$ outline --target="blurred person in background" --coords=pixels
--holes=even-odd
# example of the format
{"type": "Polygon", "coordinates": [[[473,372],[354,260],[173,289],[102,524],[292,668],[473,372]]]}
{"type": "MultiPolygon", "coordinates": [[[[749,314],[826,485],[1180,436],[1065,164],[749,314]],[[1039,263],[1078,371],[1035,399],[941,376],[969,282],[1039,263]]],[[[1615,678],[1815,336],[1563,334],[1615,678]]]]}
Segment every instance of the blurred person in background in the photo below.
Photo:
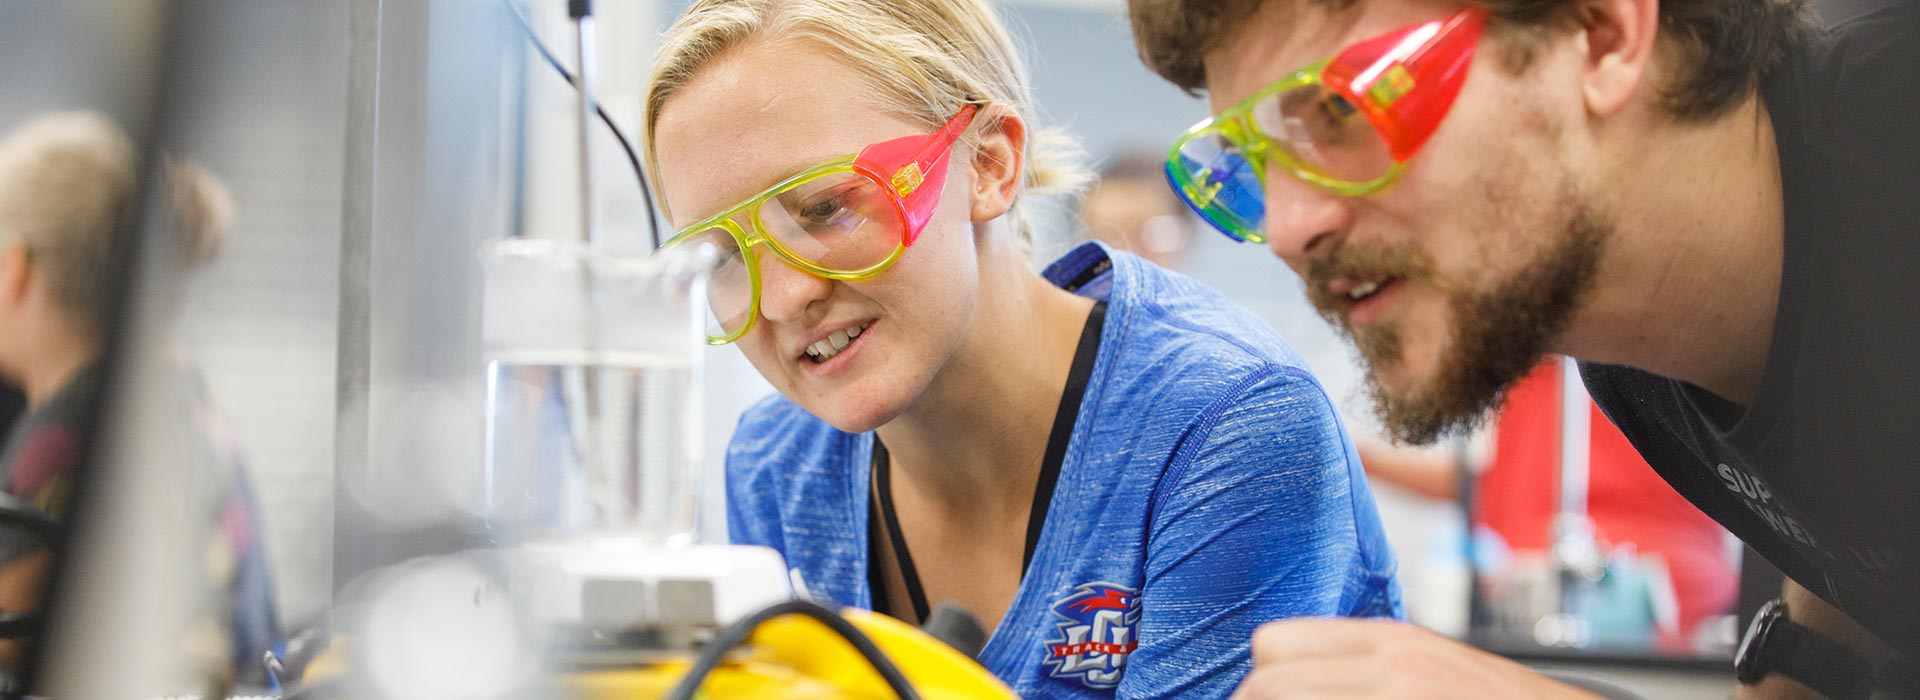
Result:
{"type": "MultiPolygon", "coordinates": [[[[1578,357],[1591,397],[1675,490],[1788,574],[1782,596],[1757,615],[1735,667],[1743,696],[1920,697],[1920,508],[1920,429],[1920,274],[1920,130],[1920,2],[1889,0],[1827,26],[1811,21],[1804,0],[1359,0],[1353,2],[1129,0],[1136,40],[1149,67],[1187,90],[1205,90],[1216,114],[1179,138],[1169,166],[1180,191],[1229,237],[1266,244],[1304,279],[1310,298],[1364,355],[1381,421],[1402,441],[1424,443],[1474,424],[1547,352],[1578,357]]],[[[1551,698],[1585,695],[1497,657],[1407,625],[1280,622],[1262,630],[1245,696],[1551,698]]]]}
{"type": "Polygon", "coordinates": [[[709,284],[713,344],[733,342],[778,392],[743,415],[726,458],[729,531],[734,542],[778,549],[815,597],[923,623],[934,605],[953,601],[991,632],[978,661],[1025,698],[1225,698],[1251,666],[1247,644],[1260,621],[1291,616],[1402,616],[1393,560],[1349,439],[1321,387],[1278,334],[1211,289],[1099,243],[1083,243],[1040,272],[1029,261],[1033,230],[1023,205],[1080,181],[1064,135],[1039,129],[1022,60],[989,0],[711,0],[694,3],[661,39],[643,122],[665,215],[679,232],[666,246],[701,246],[716,254],[709,284]]]}
{"type": "MultiPolygon", "coordinates": [[[[10,131],[0,142],[0,380],[23,391],[28,410],[0,448],[0,490],[60,520],[66,515],[76,459],[89,437],[83,433],[102,398],[101,363],[113,313],[109,291],[116,232],[140,190],[135,149],[119,127],[98,113],[74,112],[40,116],[10,131]]],[[[247,673],[259,667],[260,656],[279,634],[270,576],[262,547],[257,503],[229,430],[208,401],[205,384],[176,347],[173,354],[187,421],[196,429],[195,464],[154,466],[175,469],[201,487],[219,491],[206,500],[218,510],[209,516],[214,532],[206,550],[206,572],[219,597],[215,613],[195,621],[183,646],[187,652],[214,665],[213,673],[247,673]]],[[[190,268],[206,264],[217,253],[230,218],[231,202],[224,186],[197,165],[168,162],[159,188],[165,220],[153,223],[179,248],[156,254],[178,254],[190,268]]],[[[39,607],[52,555],[39,543],[7,532],[0,537],[0,611],[32,611],[39,607]]],[[[22,649],[12,645],[0,662],[8,668],[18,663],[22,649]]]]}
{"type": "Polygon", "coordinates": [[[1117,156],[1100,168],[1097,180],[1086,196],[1080,210],[1080,216],[1089,238],[1103,242],[1113,249],[1132,253],[1169,270],[1182,271],[1194,234],[1193,223],[1185,204],[1167,188],[1164,153],[1159,151],[1127,151],[1117,156]]]}
{"type": "MultiPolygon", "coordinates": [[[[1558,506],[1563,363],[1556,357],[1545,360],[1506,392],[1491,423],[1491,453],[1455,455],[1357,440],[1360,457],[1370,477],[1426,498],[1451,501],[1461,499],[1462,467],[1471,475],[1472,517],[1482,572],[1493,585],[1526,574],[1520,567],[1548,564],[1558,506]]],[[[1623,608],[1645,606],[1653,642],[1666,653],[1689,653],[1701,623],[1731,612],[1738,593],[1738,566],[1724,531],[1711,518],[1693,508],[1650,468],[1616,427],[1588,400],[1589,453],[1586,509],[1602,553],[1628,554],[1653,588],[1635,599],[1609,598],[1609,602],[1623,608]]],[[[1494,605],[1522,602],[1485,590],[1494,605]]],[[[1613,617],[1638,614],[1641,610],[1618,610],[1613,617]]]]}

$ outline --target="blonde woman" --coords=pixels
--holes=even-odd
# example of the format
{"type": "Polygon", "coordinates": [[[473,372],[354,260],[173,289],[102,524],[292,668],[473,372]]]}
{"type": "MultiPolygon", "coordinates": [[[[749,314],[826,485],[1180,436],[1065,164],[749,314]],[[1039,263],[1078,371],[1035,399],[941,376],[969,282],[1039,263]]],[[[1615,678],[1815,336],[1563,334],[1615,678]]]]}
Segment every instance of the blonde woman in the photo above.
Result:
{"type": "Polygon", "coordinates": [[[663,38],[644,120],[665,211],[679,232],[667,245],[704,247],[713,254],[710,343],[734,343],[779,391],[742,417],[727,458],[731,538],[780,550],[816,596],[917,622],[943,601],[963,606],[993,631],[980,660],[1024,697],[1225,697],[1247,672],[1250,635],[1259,623],[1288,616],[1400,616],[1393,565],[1351,444],[1321,388],[1282,339],[1247,312],[1195,282],[1097,244],[1081,245],[1039,273],[1028,264],[1030,224],[1021,214],[1025,200],[1078,183],[1058,137],[1033,127],[1030,88],[1008,35],[985,0],[717,0],[695,3],[663,38]]]}

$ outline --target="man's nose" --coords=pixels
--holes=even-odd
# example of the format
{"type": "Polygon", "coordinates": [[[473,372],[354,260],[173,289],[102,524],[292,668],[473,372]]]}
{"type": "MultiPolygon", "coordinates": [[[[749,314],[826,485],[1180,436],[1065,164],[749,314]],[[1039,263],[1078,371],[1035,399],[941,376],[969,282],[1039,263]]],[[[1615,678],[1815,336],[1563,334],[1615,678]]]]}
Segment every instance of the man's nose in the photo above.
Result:
{"type": "Polygon", "coordinates": [[[1266,210],[1262,226],[1270,249],[1296,271],[1304,271],[1312,258],[1331,249],[1338,238],[1352,225],[1352,205],[1348,198],[1328,192],[1301,180],[1279,167],[1270,167],[1265,183],[1266,210]]]}

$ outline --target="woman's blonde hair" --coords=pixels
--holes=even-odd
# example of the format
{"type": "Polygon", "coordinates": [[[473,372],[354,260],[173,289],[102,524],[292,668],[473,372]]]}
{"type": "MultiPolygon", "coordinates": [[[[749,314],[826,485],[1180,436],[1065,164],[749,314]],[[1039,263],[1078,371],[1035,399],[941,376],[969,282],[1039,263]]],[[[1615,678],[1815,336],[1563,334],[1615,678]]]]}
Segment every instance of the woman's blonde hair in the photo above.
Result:
{"type": "MultiPolygon", "coordinates": [[[[968,103],[995,105],[1012,111],[1029,125],[1022,190],[1031,195],[1075,195],[1090,181],[1077,140],[1063,130],[1038,128],[1028,76],[1012,38],[987,0],[699,0],[666,32],[656,53],[645,109],[645,150],[650,172],[659,173],[657,156],[652,145],[657,122],[665,104],[704,67],[727,52],[752,40],[804,39],[833,54],[860,76],[864,88],[899,114],[921,124],[929,133],[937,129],[968,103]]],[[[1031,226],[1016,207],[1016,230],[1030,241],[1031,226]]]]}

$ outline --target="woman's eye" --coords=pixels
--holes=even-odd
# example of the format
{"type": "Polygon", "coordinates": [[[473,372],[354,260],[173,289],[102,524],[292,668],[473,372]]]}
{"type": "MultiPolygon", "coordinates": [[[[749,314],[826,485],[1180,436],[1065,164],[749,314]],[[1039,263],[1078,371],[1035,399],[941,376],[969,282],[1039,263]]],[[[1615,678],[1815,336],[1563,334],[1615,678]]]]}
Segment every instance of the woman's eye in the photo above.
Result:
{"type": "Polygon", "coordinates": [[[843,208],[840,198],[835,197],[813,203],[803,208],[801,212],[802,216],[812,221],[826,221],[831,219],[843,208]]]}
{"type": "Polygon", "coordinates": [[[802,205],[796,213],[796,217],[803,226],[816,233],[836,229],[844,226],[853,215],[849,200],[851,193],[843,190],[802,205]]]}

